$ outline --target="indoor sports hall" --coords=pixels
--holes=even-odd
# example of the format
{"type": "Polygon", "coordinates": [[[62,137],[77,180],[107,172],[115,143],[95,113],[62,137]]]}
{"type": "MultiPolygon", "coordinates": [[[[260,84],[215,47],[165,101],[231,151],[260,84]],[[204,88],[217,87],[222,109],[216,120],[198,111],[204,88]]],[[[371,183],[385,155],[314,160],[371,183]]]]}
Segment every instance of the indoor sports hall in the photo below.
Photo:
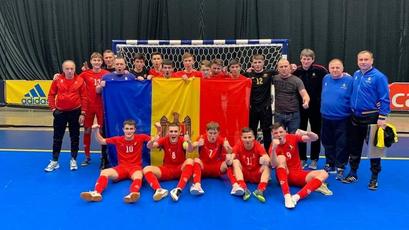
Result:
{"type": "MultiPolygon", "coordinates": [[[[52,1],[2,0],[0,12],[0,229],[246,229],[409,229],[409,197],[408,193],[409,171],[409,0],[383,0],[253,0],[116,0],[56,0],[52,1]],[[396,128],[397,142],[383,149],[382,168],[375,187],[368,189],[368,182],[372,181],[370,155],[375,145],[373,140],[365,141],[356,181],[348,184],[336,179],[336,174],[330,173],[326,183],[333,194],[328,196],[314,190],[294,208],[286,208],[281,187],[273,169],[264,194],[265,203],[252,193],[248,200],[230,194],[232,187],[226,175],[216,178],[203,178],[201,184],[205,194],[196,197],[189,192],[192,181],[188,181],[178,200],[173,201],[170,194],[159,201],[153,201],[154,191],[144,177],[140,191],[140,198],[132,204],[124,202],[124,197],[130,192],[131,180],[109,181],[100,202],[88,202],[79,197],[82,192],[92,191],[100,174],[101,147],[92,131],[90,143],[90,160],[87,165],[80,165],[87,158],[83,144],[86,126],[81,122],[77,170],[72,170],[69,128],[64,131],[58,169],[44,170],[52,159],[56,115],[51,109],[67,112],[56,105],[50,105],[52,87],[67,76],[66,60],[73,60],[75,76],[92,69],[96,65],[90,57],[95,51],[101,55],[99,67],[116,76],[131,74],[137,67],[136,57],[142,53],[145,76],[135,75],[136,81],[110,82],[102,76],[95,83],[94,95],[100,95],[103,104],[104,136],[109,137],[125,135],[122,129],[123,120],[136,120],[136,133],[165,136],[166,130],[156,134],[157,123],[163,128],[175,122],[181,131],[181,137],[188,134],[192,140],[198,140],[206,130],[208,121],[217,121],[221,127],[221,134],[233,145],[241,142],[240,129],[251,126],[254,86],[263,83],[248,73],[256,72],[253,56],[263,55],[262,73],[272,72],[277,76],[283,75],[278,66],[286,59],[292,69],[290,75],[301,80],[310,98],[309,109],[315,99],[321,102],[321,88],[309,88],[314,82],[296,75],[296,71],[304,66],[302,52],[306,49],[313,51],[311,66],[319,64],[331,78],[334,74],[328,63],[338,58],[343,66],[342,75],[357,80],[363,69],[359,57],[361,51],[370,51],[370,71],[376,68],[385,76],[388,102],[386,122],[396,128]],[[185,60],[186,52],[193,57],[192,69],[200,75],[175,77],[177,72],[187,73],[185,60]],[[208,74],[216,62],[224,77],[209,80],[208,74]],[[240,81],[232,82],[234,60],[239,64],[240,81]],[[159,53],[163,62],[156,75],[155,53],[159,53]],[[172,79],[166,79],[165,60],[170,61],[172,79]],[[112,51],[113,67],[103,58],[107,50],[112,51]],[[124,69],[115,65],[118,57],[124,61],[124,69]],[[202,70],[203,61],[209,61],[209,70],[202,70]],[[101,95],[96,88],[102,86],[101,95]]],[[[268,104],[272,118],[270,127],[280,114],[279,85],[272,79],[267,92],[268,104]]],[[[142,154],[143,166],[162,164],[163,153],[161,149],[150,152],[145,145],[142,154]]],[[[351,98],[360,98],[364,101],[375,101],[376,117],[382,117],[383,102],[370,94],[351,95],[351,98]]],[[[325,147],[321,143],[317,169],[326,168],[325,147]]],[[[112,166],[117,165],[119,157],[111,144],[108,148],[108,157],[112,166]]],[[[257,141],[266,141],[261,119],[254,134],[257,141]]],[[[170,191],[179,184],[176,180],[160,181],[161,186],[170,191]]],[[[300,92],[296,108],[303,109],[304,98],[300,92]]],[[[306,130],[311,131],[315,128],[310,116],[306,130]]],[[[312,158],[313,146],[307,144],[307,156],[312,158]]],[[[257,184],[247,183],[251,193],[257,189],[257,184]]],[[[291,185],[290,194],[294,194],[301,189],[291,185]]],[[[62,100],[63,96],[57,91],[54,101],[62,100]]],[[[189,158],[198,157],[197,152],[185,155],[189,158]]],[[[82,117],[81,106],[75,108],[82,117]]],[[[376,82],[370,76],[366,83],[376,82]]],[[[344,176],[351,170],[347,164],[344,176]]],[[[351,114],[356,115],[352,102],[351,114]]],[[[311,78],[317,77],[313,71],[311,78]]]]}

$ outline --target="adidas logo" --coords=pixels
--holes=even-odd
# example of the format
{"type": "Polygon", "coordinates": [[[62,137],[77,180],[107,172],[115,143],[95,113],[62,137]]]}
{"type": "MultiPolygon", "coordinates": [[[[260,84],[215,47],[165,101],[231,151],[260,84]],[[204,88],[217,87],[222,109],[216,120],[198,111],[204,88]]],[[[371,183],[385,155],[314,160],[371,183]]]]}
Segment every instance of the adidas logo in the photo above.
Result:
{"type": "Polygon", "coordinates": [[[48,103],[47,97],[40,85],[41,84],[36,84],[30,91],[23,96],[25,97],[21,99],[21,103],[24,105],[47,105],[48,103]]]}

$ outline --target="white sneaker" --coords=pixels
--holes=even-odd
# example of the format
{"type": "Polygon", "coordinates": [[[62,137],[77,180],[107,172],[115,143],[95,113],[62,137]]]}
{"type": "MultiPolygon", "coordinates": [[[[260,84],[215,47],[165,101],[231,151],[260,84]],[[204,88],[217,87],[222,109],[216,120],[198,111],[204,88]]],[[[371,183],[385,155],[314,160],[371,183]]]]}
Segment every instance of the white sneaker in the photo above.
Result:
{"type": "Polygon", "coordinates": [[[96,191],[94,190],[95,191],[83,192],[81,193],[80,196],[82,199],[87,201],[94,202],[98,202],[102,200],[102,195],[96,191]]]}
{"type": "Polygon", "coordinates": [[[190,193],[193,195],[201,195],[205,193],[203,189],[202,188],[200,183],[195,183],[197,184],[192,184],[192,186],[190,188],[190,193]]]}
{"type": "Polygon", "coordinates": [[[72,158],[70,161],[70,170],[73,171],[78,169],[78,168],[76,160],[72,158]]]}
{"type": "Polygon", "coordinates": [[[291,194],[286,194],[285,196],[284,194],[285,203],[285,207],[289,209],[291,209],[295,208],[296,203],[295,205],[293,198],[292,200],[291,194]]]}
{"type": "Polygon", "coordinates": [[[170,191],[171,198],[172,196],[173,201],[178,201],[179,198],[182,192],[183,191],[179,188],[175,188],[170,191]]]}
{"type": "Polygon", "coordinates": [[[51,172],[59,168],[59,164],[58,161],[56,161],[50,160],[50,162],[44,170],[47,172],[51,172]]]}
{"type": "Polygon", "coordinates": [[[293,195],[292,194],[291,198],[294,204],[295,207],[300,199],[300,196],[297,194],[293,195]]]}
{"type": "Polygon", "coordinates": [[[241,187],[236,183],[234,183],[232,187],[232,189],[230,193],[232,195],[239,196],[243,196],[244,194],[244,189],[241,187]]]}
{"type": "Polygon", "coordinates": [[[317,168],[317,160],[312,160],[309,166],[308,167],[309,169],[316,170],[317,168]]]}
{"type": "Polygon", "coordinates": [[[314,191],[322,193],[324,195],[329,196],[333,195],[333,192],[330,190],[329,189],[327,185],[327,183],[322,183],[322,185],[314,191]]]}
{"type": "Polygon", "coordinates": [[[160,188],[156,190],[153,196],[153,200],[158,201],[162,199],[168,195],[168,190],[161,188],[160,188]]]}
{"type": "Polygon", "coordinates": [[[127,203],[133,203],[137,201],[140,197],[140,193],[138,192],[132,192],[130,193],[126,196],[124,198],[124,202],[127,203]]]}

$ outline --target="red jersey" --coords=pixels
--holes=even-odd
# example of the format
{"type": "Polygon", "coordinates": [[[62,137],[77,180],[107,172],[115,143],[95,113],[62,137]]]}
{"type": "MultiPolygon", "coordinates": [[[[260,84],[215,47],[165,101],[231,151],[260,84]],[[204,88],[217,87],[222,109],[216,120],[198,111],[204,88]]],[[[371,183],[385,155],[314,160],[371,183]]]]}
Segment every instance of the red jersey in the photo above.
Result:
{"type": "Polygon", "coordinates": [[[164,74],[160,71],[155,70],[157,69],[151,68],[150,70],[149,68],[148,75],[152,75],[154,77],[162,76],[164,74]]]}
{"type": "MultiPolygon", "coordinates": [[[[277,145],[276,152],[277,156],[282,155],[286,156],[286,160],[287,166],[290,171],[293,170],[300,170],[302,169],[299,155],[298,147],[298,143],[302,141],[302,137],[298,135],[290,134],[286,134],[285,139],[286,137],[286,143],[281,145],[277,145]]],[[[273,151],[271,146],[270,145],[270,149],[269,152],[273,151]]]]}
{"type": "Polygon", "coordinates": [[[142,153],[143,143],[150,141],[150,136],[143,134],[134,134],[133,140],[127,141],[124,136],[117,136],[109,138],[106,138],[106,143],[115,145],[117,153],[118,159],[118,165],[133,166],[142,166],[142,153]]]}
{"type": "Polygon", "coordinates": [[[70,111],[81,107],[82,112],[86,112],[87,108],[87,99],[86,86],[84,80],[76,75],[75,75],[73,79],[67,79],[64,74],[60,74],[52,83],[48,95],[48,102],[49,106],[52,110],[57,109],[63,111],[70,111]]]}
{"type": "Polygon", "coordinates": [[[225,159],[226,151],[224,147],[223,146],[224,140],[225,139],[219,136],[215,143],[211,143],[208,141],[207,134],[203,136],[204,141],[204,145],[200,147],[199,148],[199,158],[205,163],[209,163],[218,161],[223,160],[225,159]]]}
{"type": "Polygon", "coordinates": [[[237,154],[236,155],[236,158],[239,159],[242,166],[243,170],[252,171],[259,168],[260,166],[259,160],[261,156],[267,154],[265,151],[264,146],[262,146],[259,142],[255,141],[254,140],[254,145],[252,149],[250,150],[245,149],[244,145],[241,140],[240,142],[236,144],[233,148],[233,153],[237,154]]]}
{"type": "Polygon", "coordinates": [[[95,72],[91,69],[90,69],[83,72],[78,76],[82,78],[83,78],[85,82],[87,91],[88,105],[90,107],[102,107],[102,101],[101,94],[97,94],[96,91],[96,86],[99,85],[103,75],[104,75],[111,72],[107,71],[109,70],[101,69],[101,71],[97,73],[95,72]]]}
{"type": "Polygon", "coordinates": [[[158,143],[160,148],[162,148],[164,152],[164,156],[163,165],[180,165],[185,161],[186,157],[186,153],[183,147],[184,138],[183,137],[179,137],[177,143],[171,143],[170,140],[169,136],[165,136],[165,137],[159,139],[157,142],[158,143]]]}
{"type": "Polygon", "coordinates": [[[202,72],[194,70],[192,72],[188,73],[187,73],[183,70],[179,71],[178,71],[173,74],[173,76],[177,78],[181,78],[183,75],[187,75],[189,79],[190,78],[193,77],[202,78],[203,75],[202,72]]]}

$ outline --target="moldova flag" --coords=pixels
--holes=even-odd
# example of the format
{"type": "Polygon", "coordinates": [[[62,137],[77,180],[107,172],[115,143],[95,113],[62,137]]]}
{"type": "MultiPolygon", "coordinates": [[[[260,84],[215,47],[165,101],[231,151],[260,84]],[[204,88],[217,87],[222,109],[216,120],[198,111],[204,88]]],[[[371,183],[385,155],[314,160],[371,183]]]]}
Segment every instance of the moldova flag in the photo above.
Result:
{"type": "MultiPolygon", "coordinates": [[[[160,122],[166,131],[166,124],[176,122],[180,124],[182,134],[189,133],[193,141],[206,132],[206,124],[211,121],[217,121],[220,125],[221,135],[227,138],[232,146],[240,137],[240,129],[248,126],[251,83],[250,79],[230,80],[209,80],[196,78],[185,81],[179,78],[175,79],[153,78],[152,81],[117,81],[107,82],[103,92],[105,119],[105,126],[107,137],[123,135],[123,121],[130,119],[135,120],[137,133],[144,133],[152,136],[156,135],[155,122],[160,122]]],[[[158,150],[151,153],[145,148],[143,157],[144,165],[151,164],[158,165],[162,163],[163,154],[158,150]]],[[[109,156],[112,164],[117,165],[116,150],[111,146],[109,150],[109,156]]]]}

